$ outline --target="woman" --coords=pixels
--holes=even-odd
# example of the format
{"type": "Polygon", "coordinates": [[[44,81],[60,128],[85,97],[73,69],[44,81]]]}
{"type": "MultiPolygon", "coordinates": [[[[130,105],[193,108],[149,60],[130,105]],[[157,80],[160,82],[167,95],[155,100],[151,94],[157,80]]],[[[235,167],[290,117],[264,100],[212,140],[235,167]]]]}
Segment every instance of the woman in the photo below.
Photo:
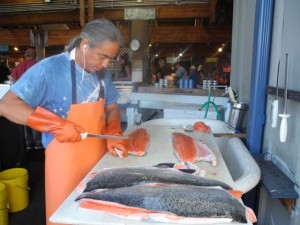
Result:
{"type": "Polygon", "coordinates": [[[199,77],[197,76],[199,76],[195,66],[193,64],[190,68],[190,72],[188,76],[189,79],[192,80],[193,80],[193,88],[197,88],[198,83],[199,81],[199,77]]]}
{"type": "Polygon", "coordinates": [[[165,60],[164,59],[160,59],[158,63],[159,65],[159,66],[156,73],[156,78],[155,82],[159,82],[160,79],[164,79],[166,75],[167,76],[169,73],[169,71],[167,67],[166,66],[165,60]]]}
{"type": "Polygon", "coordinates": [[[128,54],[126,53],[122,54],[119,58],[119,62],[121,66],[121,68],[120,75],[118,80],[123,81],[130,81],[131,79],[131,65],[128,54]]]}

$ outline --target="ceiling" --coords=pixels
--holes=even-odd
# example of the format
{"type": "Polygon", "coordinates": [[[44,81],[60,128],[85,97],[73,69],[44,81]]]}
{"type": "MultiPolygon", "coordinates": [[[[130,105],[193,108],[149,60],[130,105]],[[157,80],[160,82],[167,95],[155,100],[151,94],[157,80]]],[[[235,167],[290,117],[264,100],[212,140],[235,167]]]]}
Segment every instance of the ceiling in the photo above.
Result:
{"type": "Polygon", "coordinates": [[[45,46],[46,55],[51,55],[62,51],[68,42],[67,37],[79,30],[87,22],[96,18],[105,17],[113,21],[121,30],[126,44],[128,44],[131,38],[131,20],[125,19],[124,13],[124,9],[155,9],[155,19],[148,19],[148,25],[151,31],[150,40],[152,46],[149,50],[149,54],[173,55],[180,51],[184,51],[187,57],[200,56],[212,56],[216,54],[223,54],[226,58],[231,50],[231,30],[232,20],[233,0],[136,0],[132,1],[128,0],[23,0],[1,0],[0,5],[0,45],[7,44],[11,47],[9,53],[11,57],[17,57],[22,55],[30,42],[29,33],[47,30],[49,42],[45,46]],[[20,48],[20,52],[15,52],[11,49],[15,45],[20,48]],[[223,48],[223,53],[216,53],[219,47],[223,48]],[[17,37],[23,33],[23,40],[17,37]]]}

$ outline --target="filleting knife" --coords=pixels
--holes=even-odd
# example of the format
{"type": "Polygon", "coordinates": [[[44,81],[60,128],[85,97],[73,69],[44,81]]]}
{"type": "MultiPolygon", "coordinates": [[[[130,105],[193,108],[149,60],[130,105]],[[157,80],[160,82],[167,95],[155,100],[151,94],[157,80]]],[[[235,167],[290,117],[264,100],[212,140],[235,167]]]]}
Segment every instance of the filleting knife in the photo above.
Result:
{"type": "Polygon", "coordinates": [[[81,137],[83,140],[87,138],[88,137],[96,138],[107,139],[121,140],[128,139],[128,137],[126,136],[118,136],[112,135],[96,134],[91,133],[83,132],[85,133],[81,133],[81,137]]]}

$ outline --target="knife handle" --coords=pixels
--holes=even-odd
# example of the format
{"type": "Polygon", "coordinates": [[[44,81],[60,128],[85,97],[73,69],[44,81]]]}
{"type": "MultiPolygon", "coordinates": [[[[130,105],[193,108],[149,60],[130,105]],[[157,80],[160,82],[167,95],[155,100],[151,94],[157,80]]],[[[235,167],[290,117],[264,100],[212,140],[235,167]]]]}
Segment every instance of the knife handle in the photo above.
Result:
{"type": "Polygon", "coordinates": [[[288,114],[280,114],[278,115],[282,118],[280,128],[280,142],[286,142],[287,134],[287,118],[291,116],[288,114]]]}
{"type": "Polygon", "coordinates": [[[86,139],[88,134],[87,132],[82,132],[84,133],[80,133],[81,137],[82,140],[86,139]]]}
{"type": "Polygon", "coordinates": [[[116,153],[117,153],[120,158],[125,158],[123,156],[123,152],[117,148],[114,148],[116,153]]]}
{"type": "Polygon", "coordinates": [[[229,86],[228,88],[228,92],[231,102],[236,102],[232,88],[232,87],[229,86]]]}

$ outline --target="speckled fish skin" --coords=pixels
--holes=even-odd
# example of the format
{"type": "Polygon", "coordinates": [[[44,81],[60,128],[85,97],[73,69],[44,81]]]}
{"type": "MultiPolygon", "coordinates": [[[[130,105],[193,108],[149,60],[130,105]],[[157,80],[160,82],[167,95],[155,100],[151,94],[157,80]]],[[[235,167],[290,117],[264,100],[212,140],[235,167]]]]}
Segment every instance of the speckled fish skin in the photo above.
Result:
{"type": "Polygon", "coordinates": [[[97,189],[106,189],[113,188],[126,187],[140,184],[157,182],[161,183],[176,184],[185,184],[199,186],[219,186],[225,189],[231,189],[233,188],[223,182],[217,180],[206,178],[201,177],[191,174],[185,173],[179,170],[171,168],[142,167],[124,167],[122,168],[111,168],[102,170],[98,172],[96,176],[87,182],[84,192],[88,192],[97,189]]]}
{"type": "Polygon", "coordinates": [[[136,185],[136,186],[111,189],[86,193],[81,194],[76,200],[79,200],[85,198],[119,203],[126,206],[135,207],[164,212],[171,212],[179,216],[188,217],[211,218],[231,218],[236,221],[244,223],[247,223],[245,206],[240,202],[229,194],[226,190],[219,188],[210,188],[186,185],[153,186],[147,185],[136,185]]]}

